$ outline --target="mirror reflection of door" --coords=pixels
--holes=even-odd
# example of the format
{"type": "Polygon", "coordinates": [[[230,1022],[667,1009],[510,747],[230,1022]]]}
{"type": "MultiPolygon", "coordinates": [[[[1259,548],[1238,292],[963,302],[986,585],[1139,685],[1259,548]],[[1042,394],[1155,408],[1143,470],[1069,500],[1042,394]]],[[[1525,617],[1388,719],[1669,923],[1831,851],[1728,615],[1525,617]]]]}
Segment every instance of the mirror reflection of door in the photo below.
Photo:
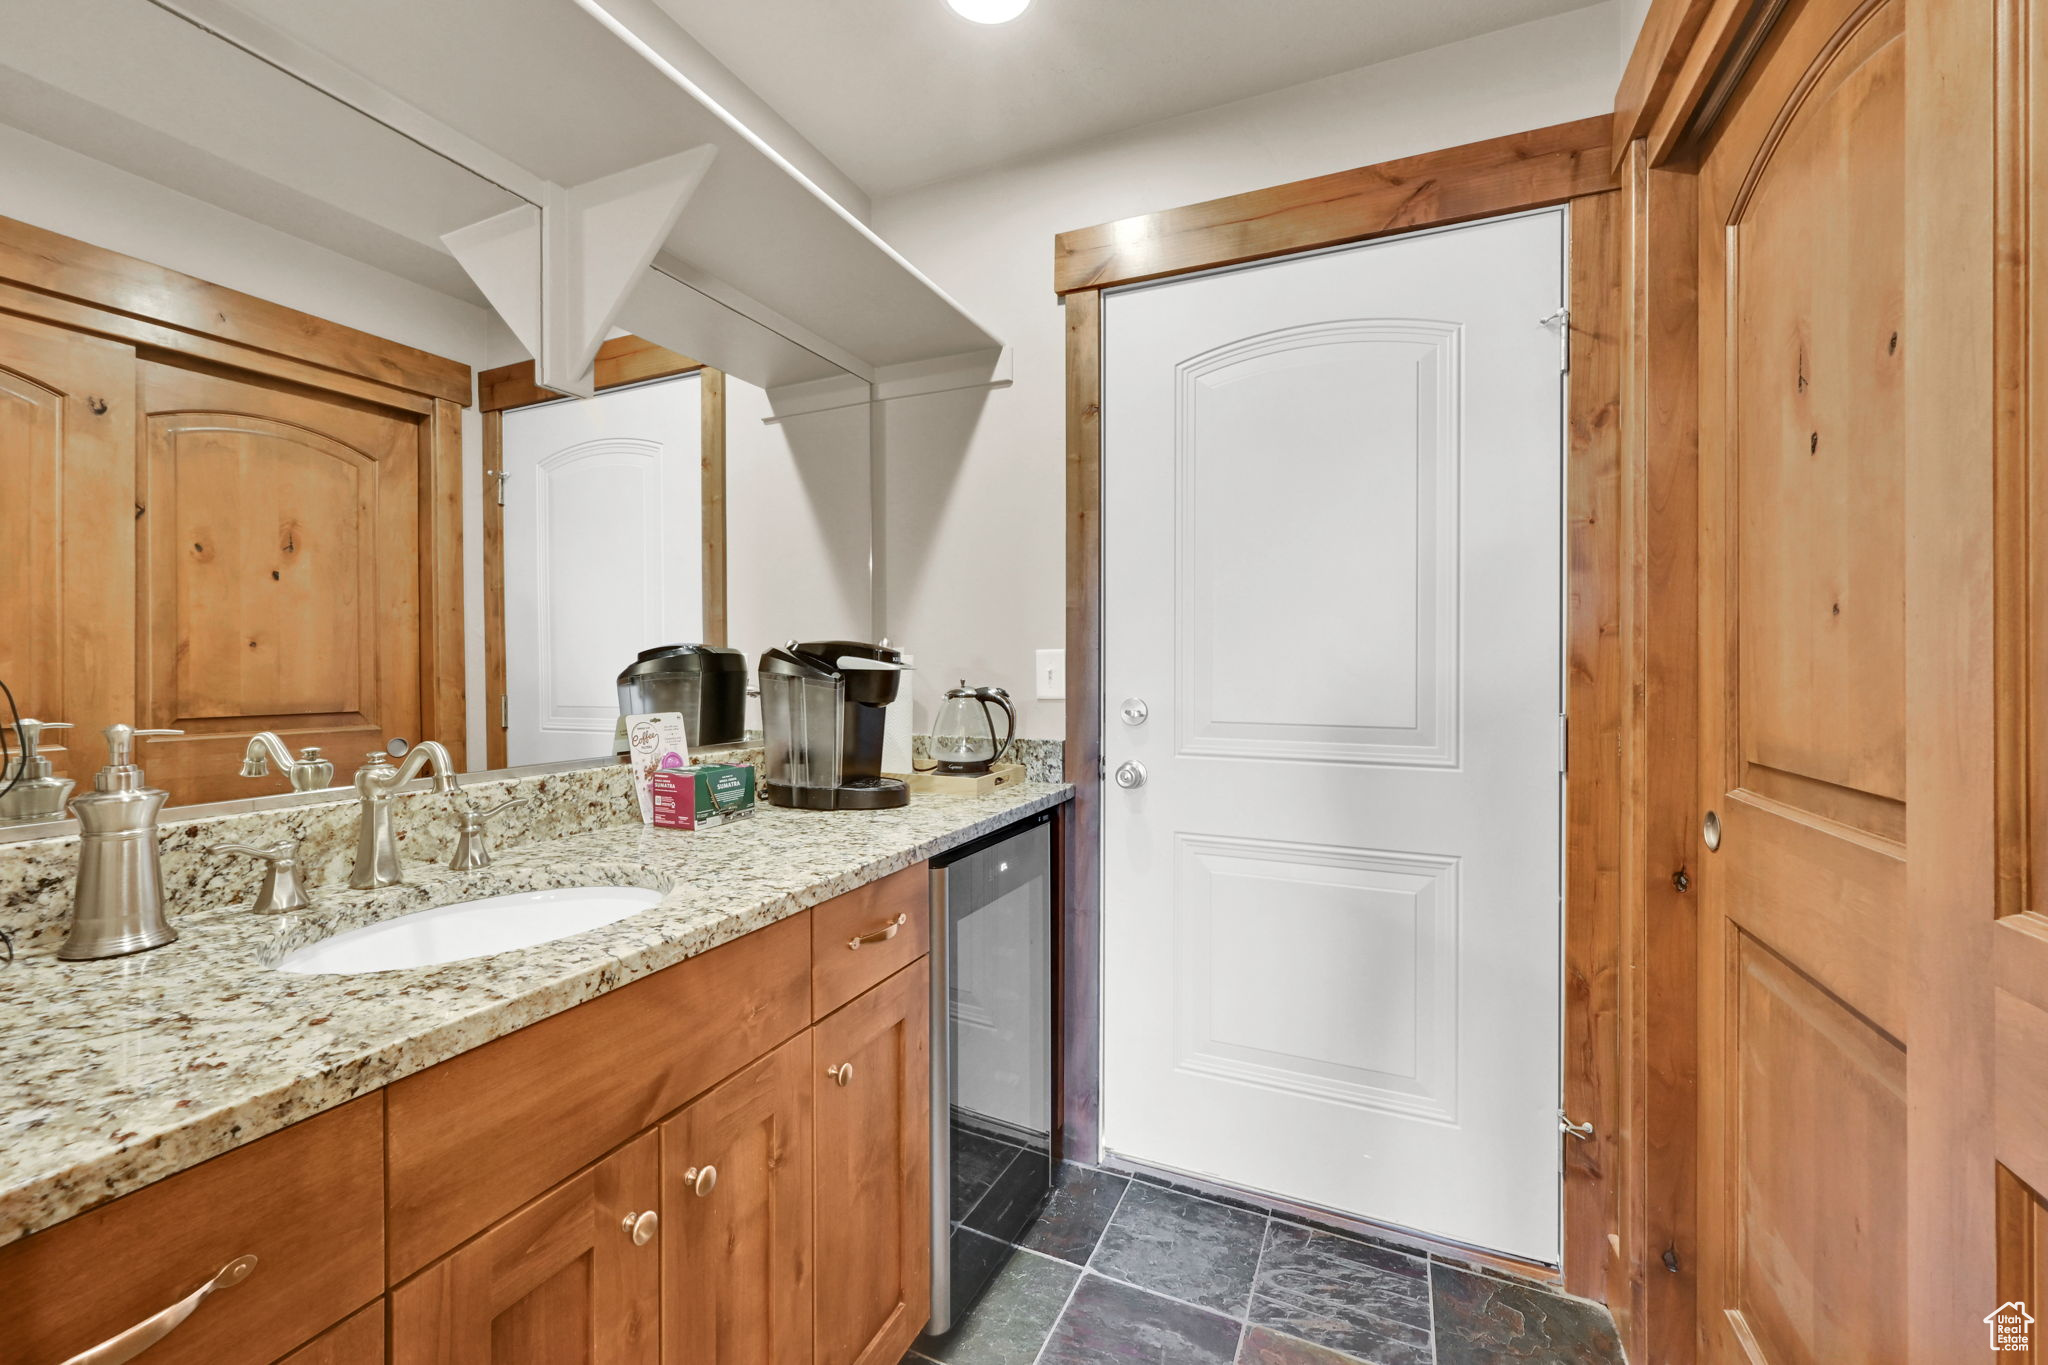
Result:
{"type": "Polygon", "coordinates": [[[513,765],[609,755],[617,716],[616,676],[643,648],[705,639],[702,555],[703,495],[700,374],[690,374],[505,413],[503,431],[503,497],[506,670],[506,761],[513,765]]]}

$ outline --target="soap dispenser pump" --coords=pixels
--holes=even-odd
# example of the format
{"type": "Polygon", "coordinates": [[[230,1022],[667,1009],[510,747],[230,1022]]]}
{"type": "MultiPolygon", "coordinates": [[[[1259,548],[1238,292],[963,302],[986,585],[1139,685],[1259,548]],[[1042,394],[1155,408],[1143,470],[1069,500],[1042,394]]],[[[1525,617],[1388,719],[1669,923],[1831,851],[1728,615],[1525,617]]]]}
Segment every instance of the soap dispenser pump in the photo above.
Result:
{"type": "Polygon", "coordinates": [[[72,728],[68,723],[22,718],[15,724],[20,746],[19,755],[0,776],[0,820],[43,820],[61,818],[66,800],[76,784],[70,779],[55,777],[50,761],[39,754],[40,736],[46,731],[72,728]]]}
{"type": "Polygon", "coordinates": [[[132,954],[168,944],[178,937],[166,920],[155,820],[169,793],[146,786],[143,770],[132,758],[136,739],[184,733],[169,729],[139,730],[121,723],[105,728],[109,762],[95,776],[93,791],[76,797],[70,805],[80,823],[79,863],[71,931],[57,954],[63,960],[92,960],[132,954]]]}

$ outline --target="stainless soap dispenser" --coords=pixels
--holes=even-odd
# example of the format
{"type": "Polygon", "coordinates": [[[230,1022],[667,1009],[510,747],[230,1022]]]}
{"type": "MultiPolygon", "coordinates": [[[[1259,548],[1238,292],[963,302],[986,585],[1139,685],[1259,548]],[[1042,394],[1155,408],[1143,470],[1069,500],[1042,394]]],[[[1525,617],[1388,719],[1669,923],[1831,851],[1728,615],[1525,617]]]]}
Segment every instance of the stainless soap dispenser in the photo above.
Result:
{"type": "Polygon", "coordinates": [[[54,777],[52,764],[38,753],[41,734],[46,731],[72,728],[68,723],[42,721],[23,717],[16,725],[21,751],[0,776],[0,820],[43,820],[61,818],[66,800],[75,785],[71,779],[54,777]]]}
{"type": "Polygon", "coordinates": [[[168,944],[178,937],[166,920],[155,820],[169,793],[145,786],[143,769],[132,761],[134,741],[144,737],[182,734],[181,730],[139,730],[122,723],[104,729],[110,759],[95,775],[94,790],[75,798],[70,806],[80,822],[79,862],[71,930],[57,955],[64,960],[93,960],[132,954],[168,944]]]}

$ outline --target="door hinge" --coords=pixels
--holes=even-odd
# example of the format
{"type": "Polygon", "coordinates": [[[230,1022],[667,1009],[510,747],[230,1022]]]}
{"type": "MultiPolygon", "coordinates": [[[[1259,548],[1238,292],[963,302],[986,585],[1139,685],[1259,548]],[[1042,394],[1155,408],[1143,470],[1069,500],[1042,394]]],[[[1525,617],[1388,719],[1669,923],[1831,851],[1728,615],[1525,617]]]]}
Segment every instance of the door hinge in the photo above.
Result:
{"type": "Polygon", "coordinates": [[[1571,314],[1569,307],[1560,307],[1539,320],[1540,325],[1548,327],[1554,326],[1558,329],[1560,344],[1560,354],[1559,367],[1561,373],[1569,373],[1570,360],[1571,314]]]}
{"type": "Polygon", "coordinates": [[[500,698],[499,719],[499,725],[501,729],[509,729],[509,694],[501,694],[500,698]]]}
{"type": "Polygon", "coordinates": [[[1558,772],[1568,774],[1569,748],[1569,723],[1567,715],[1562,714],[1558,715],[1558,772]]]}
{"type": "Polygon", "coordinates": [[[1564,1110],[1560,1109],[1557,1115],[1561,1131],[1572,1138],[1583,1141],[1592,1139],[1595,1131],[1591,1122],[1573,1123],[1564,1110]]]}
{"type": "Polygon", "coordinates": [[[496,480],[496,504],[502,507],[506,505],[506,482],[509,477],[508,471],[503,470],[486,471],[486,477],[496,480]]]}

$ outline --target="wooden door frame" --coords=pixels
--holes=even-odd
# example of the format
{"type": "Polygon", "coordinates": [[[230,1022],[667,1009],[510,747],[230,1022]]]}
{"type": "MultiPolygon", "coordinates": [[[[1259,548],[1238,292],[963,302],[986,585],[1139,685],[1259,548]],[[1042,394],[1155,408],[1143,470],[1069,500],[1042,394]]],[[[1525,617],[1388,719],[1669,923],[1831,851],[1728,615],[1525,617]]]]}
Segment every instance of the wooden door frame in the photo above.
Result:
{"type": "MultiPolygon", "coordinates": [[[[1627,1283],[1608,1239],[1619,1224],[1617,1165],[1623,1161],[1621,1004],[1623,783],[1622,748],[1629,682],[1621,632],[1624,592],[1622,274],[1625,221],[1610,158],[1613,118],[1602,115],[1066,233],[1055,239],[1054,279],[1065,306],[1067,349],[1067,772],[1078,790],[1062,832],[1068,876],[1063,934],[1063,1130],[1068,1152],[1085,1158],[1099,1151],[1101,644],[1101,296],[1111,287],[1548,206],[1570,204],[1571,323],[1565,495],[1568,766],[1566,841],[1564,1096],[1571,1118],[1593,1124],[1594,1136],[1565,1151],[1563,1283],[1571,1292],[1606,1301],[1627,1283]]],[[[1514,1264],[1523,1273],[1550,1278],[1542,1266],[1514,1264]]]]}
{"type": "Polygon", "coordinates": [[[421,714],[423,736],[441,739],[460,768],[465,765],[467,727],[461,509],[463,493],[460,412],[472,402],[472,370],[465,364],[13,219],[0,217],[0,312],[131,345],[138,356],[209,371],[251,374],[321,394],[392,410],[417,425],[419,444],[421,714]]]}
{"type": "MultiPolygon", "coordinates": [[[[604,342],[595,360],[595,388],[600,391],[692,373],[701,373],[700,424],[702,487],[702,577],[704,644],[725,645],[727,637],[726,429],[725,373],[630,334],[604,342]]],[[[503,468],[503,412],[563,400],[565,396],[537,385],[533,360],[490,369],[477,376],[479,404],[483,414],[483,467],[487,490],[483,501],[482,542],[486,705],[486,739],[487,767],[493,770],[507,767],[506,702],[507,698],[502,504],[497,493],[503,468]]]]}

